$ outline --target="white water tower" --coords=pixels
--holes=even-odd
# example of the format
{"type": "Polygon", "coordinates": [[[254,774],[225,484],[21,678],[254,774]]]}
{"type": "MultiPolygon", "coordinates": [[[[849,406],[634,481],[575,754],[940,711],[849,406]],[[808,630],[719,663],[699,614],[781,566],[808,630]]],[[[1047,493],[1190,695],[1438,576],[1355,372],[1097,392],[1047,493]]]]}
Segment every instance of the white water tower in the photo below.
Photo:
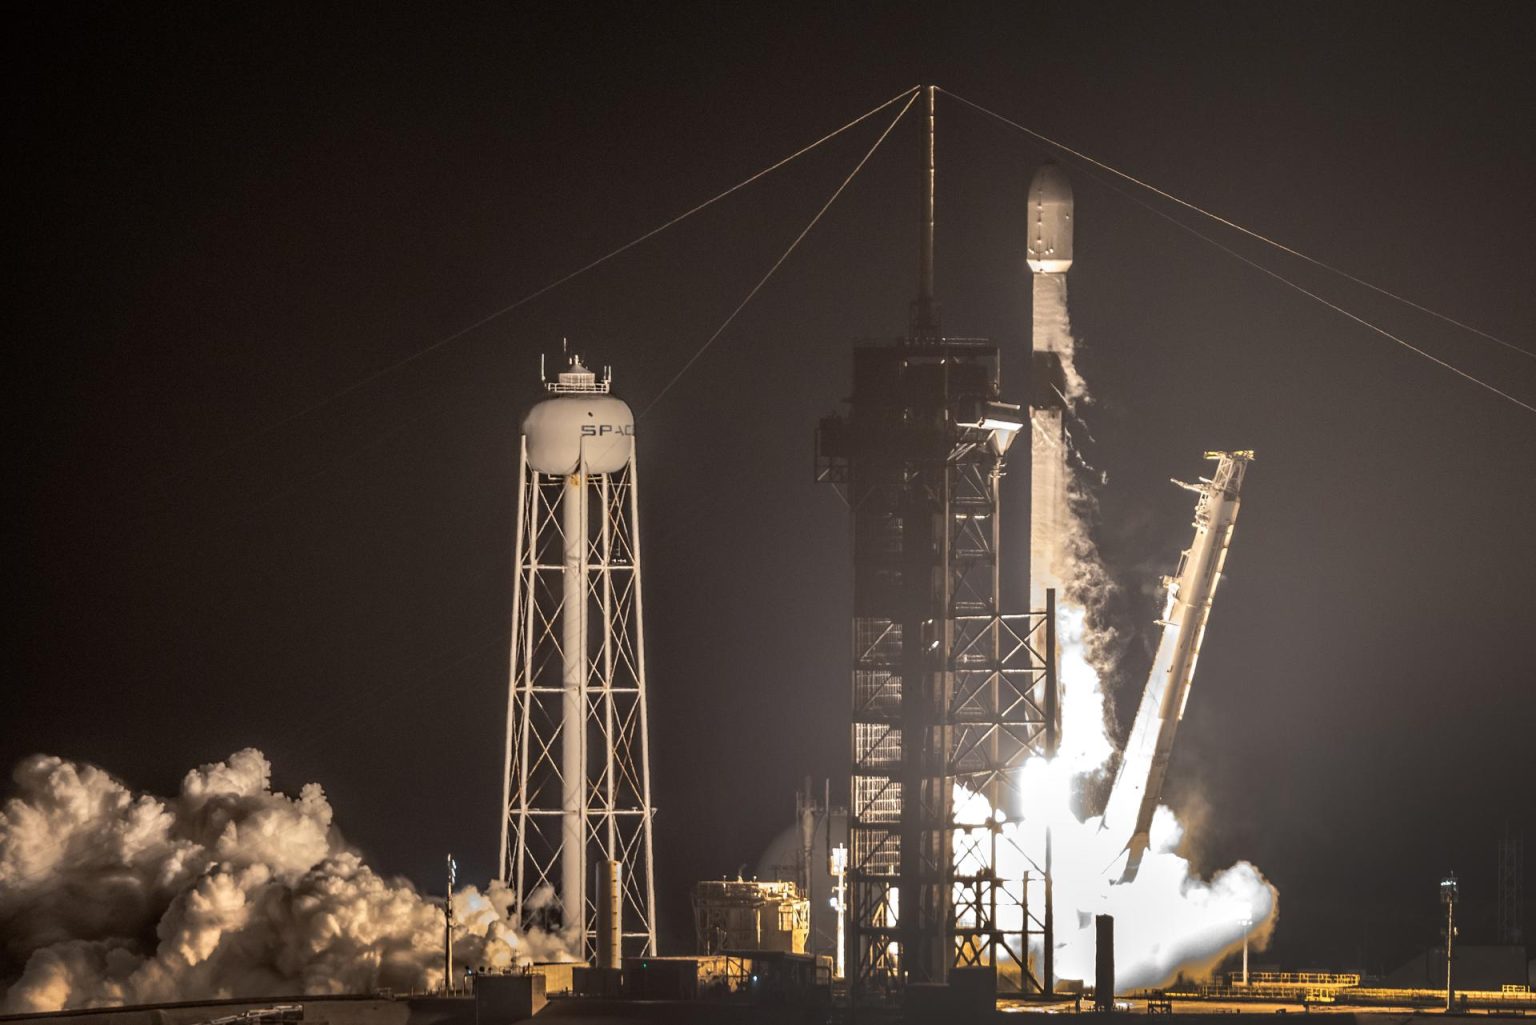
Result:
{"type": "Polygon", "coordinates": [[[633,413],[625,402],[610,394],[610,377],[599,379],[574,356],[523,421],[514,563],[513,618],[499,871],[513,892],[521,923],[557,931],[590,962],[597,956],[598,916],[598,875],[612,860],[621,863],[619,900],[624,954],[656,953],[649,761],[633,413]]]}

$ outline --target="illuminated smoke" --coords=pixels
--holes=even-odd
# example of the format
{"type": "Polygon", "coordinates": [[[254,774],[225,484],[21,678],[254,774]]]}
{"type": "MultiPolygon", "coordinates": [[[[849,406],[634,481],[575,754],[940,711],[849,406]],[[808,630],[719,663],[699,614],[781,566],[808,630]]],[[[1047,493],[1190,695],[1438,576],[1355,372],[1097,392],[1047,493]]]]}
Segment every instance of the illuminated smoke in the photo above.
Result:
{"type": "MultiPolygon", "coordinates": [[[[38,754],[22,762],[13,773],[18,793],[0,809],[0,925],[5,961],[21,972],[5,993],[3,1010],[17,1012],[210,998],[432,989],[442,986],[443,911],[404,880],[381,877],[339,836],[331,808],[318,784],[306,784],[295,799],[270,789],[271,766],[259,751],[248,749],[188,773],[175,799],[135,793],[97,767],[38,754]]],[[[468,886],[454,894],[456,961],[495,967],[564,956],[560,943],[545,934],[516,932],[506,917],[511,895],[495,883],[487,893],[468,886]]]]}
{"type": "Polygon", "coordinates": [[[1102,772],[1115,752],[1107,727],[1107,709],[1100,674],[1090,660],[1087,615],[1083,606],[1067,600],[1058,606],[1057,628],[1060,731],[1056,757],[1072,775],[1090,775],[1102,772]]]}
{"type": "Polygon", "coordinates": [[[1065,273],[1036,273],[1032,275],[1033,349],[1056,354],[1062,370],[1060,408],[1047,405],[1031,411],[1031,473],[1032,503],[1030,591],[1033,607],[1042,608],[1046,589],[1056,589],[1059,662],[1059,698],[1063,729],[1058,756],[1074,775],[1100,775],[1114,754],[1108,726],[1108,704],[1102,683],[1114,637],[1106,625],[1093,619],[1091,611],[1101,607],[1114,588],[1087,527],[1095,499],[1073,471],[1072,426],[1090,400],[1087,384],[1075,365],[1075,345],[1068,309],[1065,273]]]}
{"type": "MultiPolygon", "coordinates": [[[[1116,978],[1121,991],[1161,985],[1181,973],[1201,975],[1241,946],[1245,931],[1258,950],[1267,944],[1278,908],[1277,893],[1255,866],[1243,861],[1204,880],[1194,874],[1188,861],[1176,852],[1183,834],[1173,811],[1160,806],[1152,826],[1150,847],[1133,882],[1117,883],[1124,861],[1100,829],[1097,815],[1081,821],[1070,809],[1071,775],[1060,765],[1033,758],[1023,768],[1023,786],[1038,800],[1025,820],[1003,821],[996,837],[996,871],[1001,880],[1031,879],[1026,898],[1034,916],[1044,908],[1043,867],[1046,828],[1051,830],[1055,911],[1055,973],[1058,980],[1094,981],[1094,914],[1115,916],[1116,978]]],[[[991,860],[991,830],[984,824],[995,815],[983,796],[956,787],[956,874],[974,874],[991,860]]],[[[1021,930],[1022,912],[1017,905],[999,909],[999,927],[1009,932],[1021,930]]],[[[1038,969],[1042,950],[1037,936],[1030,945],[1038,969]]]]}
{"type": "Polygon", "coordinates": [[[1075,341],[1071,328],[1068,304],[1066,275],[1062,273],[1037,273],[1031,275],[1033,295],[1032,313],[1033,319],[1033,348],[1059,353],[1064,373],[1066,393],[1063,397],[1071,409],[1080,401],[1089,398],[1085,380],[1075,367],[1075,341]]]}

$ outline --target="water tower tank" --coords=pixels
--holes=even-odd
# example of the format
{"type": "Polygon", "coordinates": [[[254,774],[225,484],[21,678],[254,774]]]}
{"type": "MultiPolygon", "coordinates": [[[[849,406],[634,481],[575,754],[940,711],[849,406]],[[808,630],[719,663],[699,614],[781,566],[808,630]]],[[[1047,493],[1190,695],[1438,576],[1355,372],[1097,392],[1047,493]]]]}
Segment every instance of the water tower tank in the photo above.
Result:
{"type": "Polygon", "coordinates": [[[563,944],[584,961],[656,954],[652,820],[638,533],[638,491],[634,445],[635,417],[628,404],[610,394],[611,377],[595,375],[576,358],[552,381],[542,374],[546,395],[526,413],[522,426],[512,594],[512,620],[498,865],[512,897],[508,913],[514,923],[558,929],[563,944]]]}
{"type": "Polygon", "coordinates": [[[632,452],[635,426],[633,412],[625,401],[608,394],[608,381],[601,381],[577,359],[573,359],[570,369],[559,374],[557,381],[548,385],[550,395],[535,405],[525,417],[522,428],[527,444],[527,458],[531,469],[548,474],[572,474],[582,470],[591,473],[614,473],[628,464],[632,452]]]}

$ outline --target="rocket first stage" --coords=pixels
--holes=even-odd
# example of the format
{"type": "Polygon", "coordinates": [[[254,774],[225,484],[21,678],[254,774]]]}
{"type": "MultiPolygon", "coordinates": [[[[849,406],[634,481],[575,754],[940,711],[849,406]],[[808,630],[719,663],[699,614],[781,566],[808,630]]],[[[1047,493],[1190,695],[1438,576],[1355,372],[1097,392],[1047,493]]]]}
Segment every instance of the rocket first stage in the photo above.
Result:
{"type": "Polygon", "coordinates": [[[1159,803],[1179,723],[1184,715],[1213,598],[1223,571],[1239,507],[1239,494],[1251,451],[1205,453],[1218,464],[1212,476],[1194,484],[1175,483],[1199,495],[1194,524],[1195,534],[1174,575],[1163,579],[1167,590],[1160,642],[1103,818],[1103,828],[1124,845],[1125,863],[1122,882],[1133,881],[1149,845],[1152,820],[1159,803]]]}

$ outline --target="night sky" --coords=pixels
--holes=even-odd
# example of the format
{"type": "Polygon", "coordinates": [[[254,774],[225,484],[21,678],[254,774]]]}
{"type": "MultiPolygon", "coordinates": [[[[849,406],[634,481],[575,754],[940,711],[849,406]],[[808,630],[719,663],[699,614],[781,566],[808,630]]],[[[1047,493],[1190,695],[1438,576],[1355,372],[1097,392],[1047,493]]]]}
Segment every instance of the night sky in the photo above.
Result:
{"type": "MultiPolygon", "coordinates": [[[[855,4],[802,15],[780,6],[519,4],[494,6],[40,5],[10,21],[8,354],[5,698],[0,706],[0,764],[38,750],[99,763],[137,787],[172,792],[185,770],[252,744],[270,756],[280,787],[323,782],[344,832],[380,867],[436,888],[444,851],[457,853],[465,881],[489,878],[496,854],[518,421],[537,391],[538,353],[571,345],[614,368],[617,390],[642,410],[787,246],[880,132],[873,120],[655,240],[390,374],[353,386],[653,227],[908,87],[931,81],[1291,246],[1526,348],[1536,349],[1536,19],[1526,4],[1010,4],[994,8],[855,4]]],[[[1196,821],[1195,859],[1207,871],[1250,858],[1279,886],[1281,919],[1271,960],[1287,968],[1382,968],[1434,941],[1439,874],[1461,874],[1466,940],[1491,942],[1494,844],[1507,814],[1536,847],[1536,419],[1182,232],[1066,162],[1077,192],[1077,258],[1068,282],[1101,487],[1098,538],[1121,590],[1111,609],[1124,646],[1115,695],[1128,722],[1156,640],[1154,588],[1188,542],[1192,497],[1166,481],[1201,474],[1209,447],[1258,451],[1170,778],[1170,801],[1196,821]]],[[[847,395],[851,341],[901,334],[916,284],[918,122],[910,114],[791,260],[639,427],[660,924],[669,951],[691,945],[686,886],[752,863],[792,814],[797,780],[845,773],[850,575],[846,511],[812,476],[813,425],[847,395]]],[[[1004,388],[1021,397],[1029,327],[1023,227],[1026,186],[1045,149],[944,97],[939,98],[938,292],[948,333],[992,338],[1004,348],[1004,388]]],[[[1534,405],[1536,362],[1155,202],[1155,206],[1534,405]]],[[[1013,472],[1006,543],[1021,574],[1028,552],[1021,469],[1013,472]]]]}

